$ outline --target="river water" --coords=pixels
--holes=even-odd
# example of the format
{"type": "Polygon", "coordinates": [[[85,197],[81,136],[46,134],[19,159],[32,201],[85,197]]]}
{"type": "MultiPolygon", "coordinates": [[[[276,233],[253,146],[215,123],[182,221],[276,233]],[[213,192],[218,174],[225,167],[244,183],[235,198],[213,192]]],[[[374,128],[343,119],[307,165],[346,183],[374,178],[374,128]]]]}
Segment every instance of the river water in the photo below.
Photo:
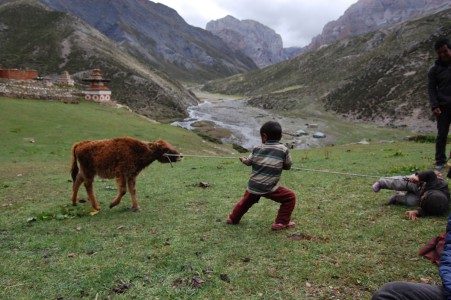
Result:
{"type": "MultiPolygon", "coordinates": [[[[259,131],[261,125],[267,121],[272,120],[278,121],[282,126],[284,132],[294,133],[298,130],[302,129],[306,129],[307,121],[299,118],[283,117],[262,109],[246,105],[246,100],[224,99],[223,100],[205,101],[198,105],[194,106],[188,108],[189,117],[181,121],[172,123],[172,125],[182,127],[191,130],[196,129],[190,124],[200,121],[209,121],[214,122],[216,127],[228,129],[231,133],[231,137],[223,139],[223,143],[235,143],[247,149],[250,149],[261,143],[259,131]]],[[[297,137],[284,134],[284,142],[288,142],[295,148],[302,149],[319,146],[326,143],[326,139],[317,139],[312,137],[312,133],[317,129],[313,129],[309,136],[297,137]]]]}

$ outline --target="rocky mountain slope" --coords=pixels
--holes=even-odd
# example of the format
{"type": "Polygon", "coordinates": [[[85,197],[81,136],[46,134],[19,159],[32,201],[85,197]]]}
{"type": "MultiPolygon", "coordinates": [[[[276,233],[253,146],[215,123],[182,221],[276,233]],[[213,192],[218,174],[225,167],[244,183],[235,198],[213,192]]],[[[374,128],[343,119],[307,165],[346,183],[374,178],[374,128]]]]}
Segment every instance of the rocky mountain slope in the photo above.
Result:
{"type": "Polygon", "coordinates": [[[204,90],[222,93],[249,95],[251,105],[267,108],[312,115],[327,110],[345,118],[377,123],[385,126],[404,127],[418,132],[434,130],[426,90],[428,70],[435,60],[435,53],[433,49],[433,41],[440,36],[451,36],[451,9],[416,20],[402,23],[359,36],[349,37],[309,53],[302,55],[291,60],[267,67],[264,71],[255,71],[206,84],[204,90]]]}
{"type": "Polygon", "coordinates": [[[262,68],[282,61],[292,57],[293,49],[285,51],[283,47],[282,37],[272,29],[254,20],[239,20],[231,16],[226,17],[208,22],[205,29],[222,39],[231,49],[242,52],[252,59],[256,63],[258,67],[262,68]]]}
{"type": "Polygon", "coordinates": [[[404,21],[429,15],[446,9],[451,8],[451,1],[447,0],[360,0],[349,7],[339,19],[330,22],[325,25],[321,34],[313,38],[310,44],[306,47],[302,49],[303,53],[317,49],[323,45],[329,44],[349,36],[354,36],[374,31],[404,21]]]}
{"type": "Polygon", "coordinates": [[[36,69],[42,77],[54,74],[60,74],[64,71],[68,71],[81,84],[81,78],[87,78],[92,68],[100,68],[103,75],[112,81],[108,84],[113,93],[113,99],[118,102],[127,105],[138,113],[157,120],[177,119],[186,116],[186,107],[198,103],[198,99],[176,81],[172,80],[167,76],[147,66],[132,56],[123,48],[81,20],[67,14],[48,10],[42,5],[33,0],[8,1],[0,5],[0,61],[4,68],[15,68],[36,69]]]}
{"type": "Polygon", "coordinates": [[[83,20],[126,49],[145,63],[168,74],[172,77],[184,81],[195,82],[228,76],[254,69],[256,65],[251,59],[240,52],[234,51],[227,46],[221,39],[206,30],[189,25],[180,17],[176,11],[164,5],[145,0],[37,0],[51,9],[72,14],[83,20]]]}

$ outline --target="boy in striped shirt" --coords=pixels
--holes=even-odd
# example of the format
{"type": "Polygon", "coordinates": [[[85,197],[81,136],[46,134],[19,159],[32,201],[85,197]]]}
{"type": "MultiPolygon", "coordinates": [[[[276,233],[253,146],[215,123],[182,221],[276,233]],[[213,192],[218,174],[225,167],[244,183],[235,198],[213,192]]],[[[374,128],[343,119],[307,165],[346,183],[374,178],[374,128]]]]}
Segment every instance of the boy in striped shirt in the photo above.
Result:
{"type": "Polygon", "coordinates": [[[252,166],[252,172],[245,192],[243,197],[236,205],[232,212],[227,218],[227,224],[238,224],[245,213],[256,203],[263,197],[270,199],[281,204],[275,221],[271,226],[273,230],[279,230],[294,227],[295,223],[290,221],[292,212],[294,209],[296,201],[296,197],[293,191],[284,187],[277,185],[283,170],[289,170],[292,164],[291,157],[287,147],[280,143],[282,135],[282,129],[280,123],[273,121],[268,121],[260,129],[260,134],[262,142],[261,146],[255,147],[249,157],[241,157],[240,161],[247,166],[252,166]]]}

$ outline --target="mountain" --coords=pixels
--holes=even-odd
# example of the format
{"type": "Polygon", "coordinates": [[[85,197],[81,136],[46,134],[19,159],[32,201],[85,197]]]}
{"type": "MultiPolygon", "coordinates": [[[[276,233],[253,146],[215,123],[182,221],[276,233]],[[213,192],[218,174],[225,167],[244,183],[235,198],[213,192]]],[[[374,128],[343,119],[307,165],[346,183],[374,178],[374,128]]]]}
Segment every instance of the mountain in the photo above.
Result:
{"type": "Polygon", "coordinates": [[[244,53],[254,61],[258,67],[262,68],[282,61],[292,57],[288,56],[295,50],[291,49],[285,52],[281,36],[272,29],[256,21],[250,20],[239,20],[229,15],[226,17],[208,22],[205,29],[222,39],[230,48],[244,53]]]}
{"type": "Polygon", "coordinates": [[[238,75],[219,81],[213,81],[206,84],[204,90],[220,93],[248,95],[250,104],[264,108],[311,115],[327,111],[348,119],[376,123],[384,126],[404,127],[417,132],[434,130],[427,94],[427,72],[436,59],[433,43],[440,36],[451,36],[451,8],[441,12],[418,19],[401,23],[363,35],[347,37],[339,41],[281,63],[260,70],[238,75]]]}
{"type": "Polygon", "coordinates": [[[321,34],[313,38],[310,44],[302,49],[303,53],[317,49],[323,45],[329,44],[349,36],[353,36],[371,32],[404,21],[429,15],[446,9],[451,8],[451,1],[447,0],[359,0],[358,2],[350,6],[340,18],[325,25],[321,34]]]}
{"type": "Polygon", "coordinates": [[[100,68],[104,77],[111,80],[107,85],[112,91],[114,100],[126,105],[139,114],[159,120],[179,119],[185,117],[187,107],[199,103],[198,99],[181,85],[164,74],[147,66],[128,53],[126,49],[111,40],[83,21],[68,14],[49,10],[41,4],[33,0],[18,0],[14,1],[4,1],[0,6],[0,62],[4,68],[13,68],[36,69],[41,76],[48,76],[68,71],[73,78],[80,82],[82,78],[88,77],[93,68],[100,68]]]}
{"type": "MultiPolygon", "coordinates": [[[[166,121],[183,118],[188,106],[198,103],[198,99],[175,80],[179,79],[194,82],[252,69],[246,73],[206,83],[205,90],[230,94],[244,94],[250,97],[249,103],[265,108],[312,114],[320,113],[325,110],[346,118],[372,122],[387,126],[402,127],[420,131],[431,125],[425,85],[426,72],[436,57],[432,47],[433,40],[440,35],[450,35],[450,9],[433,15],[385,27],[369,33],[347,37],[290,60],[271,65],[261,72],[250,58],[231,49],[220,38],[205,30],[187,25],[175,11],[163,5],[144,0],[72,0],[0,0],[0,60],[4,68],[35,68],[42,76],[67,71],[79,82],[94,68],[100,68],[104,76],[112,81],[107,85],[113,90],[113,98],[120,103],[126,104],[136,112],[154,119],[166,121]]],[[[426,9],[442,9],[437,0],[372,1],[360,0],[357,4],[367,3],[379,8],[377,4],[404,3],[417,4],[426,9]]],[[[404,15],[399,11],[389,10],[394,15],[404,15]]],[[[384,15],[391,16],[385,8],[384,15]]],[[[373,13],[372,21],[379,14],[373,13]]]]}
{"type": "Polygon", "coordinates": [[[83,20],[126,49],[141,61],[181,81],[196,82],[229,76],[235,74],[245,72],[257,68],[254,62],[247,56],[231,49],[219,38],[206,30],[189,25],[180,17],[176,11],[164,5],[145,0],[37,0],[52,10],[69,13],[83,20]]]}

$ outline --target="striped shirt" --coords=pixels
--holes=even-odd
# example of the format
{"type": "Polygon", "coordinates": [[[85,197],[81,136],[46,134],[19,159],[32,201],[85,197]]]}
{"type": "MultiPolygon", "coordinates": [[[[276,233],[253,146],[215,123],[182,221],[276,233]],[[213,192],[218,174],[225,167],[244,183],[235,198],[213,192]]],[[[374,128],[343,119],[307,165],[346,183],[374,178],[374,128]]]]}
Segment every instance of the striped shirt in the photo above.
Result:
{"type": "Polygon", "coordinates": [[[287,147],[279,142],[277,141],[267,141],[266,143],[254,148],[247,160],[252,165],[252,173],[249,180],[247,188],[248,192],[259,195],[270,193],[274,191],[278,188],[278,182],[281,176],[282,170],[289,170],[292,164],[292,160],[287,147]]]}

